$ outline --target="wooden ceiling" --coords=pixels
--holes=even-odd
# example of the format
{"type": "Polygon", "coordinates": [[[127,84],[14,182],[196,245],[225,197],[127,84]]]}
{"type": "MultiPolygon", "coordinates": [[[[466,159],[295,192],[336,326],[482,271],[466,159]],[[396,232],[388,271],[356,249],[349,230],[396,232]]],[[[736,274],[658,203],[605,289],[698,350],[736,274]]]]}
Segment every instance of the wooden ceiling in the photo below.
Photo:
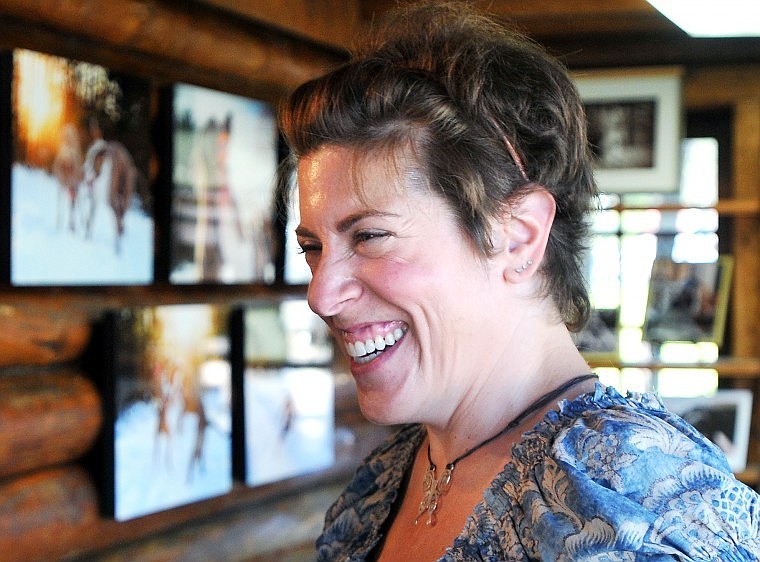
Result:
{"type": "MultiPolygon", "coordinates": [[[[574,67],[661,64],[721,64],[760,62],[760,39],[692,39],[644,0],[471,0],[475,4],[496,14],[512,25],[545,45],[569,65],[574,67]]],[[[347,50],[372,21],[397,4],[411,0],[195,0],[200,3],[308,39],[336,50],[347,50]]]]}

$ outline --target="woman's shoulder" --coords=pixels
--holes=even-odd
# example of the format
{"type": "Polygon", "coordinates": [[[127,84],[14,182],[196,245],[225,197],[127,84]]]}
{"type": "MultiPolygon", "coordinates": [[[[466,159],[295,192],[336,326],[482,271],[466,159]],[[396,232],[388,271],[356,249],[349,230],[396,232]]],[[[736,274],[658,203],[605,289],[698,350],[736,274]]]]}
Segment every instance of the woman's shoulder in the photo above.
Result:
{"type": "Polygon", "coordinates": [[[676,463],[696,462],[730,474],[730,469],[724,454],[718,447],[683,419],[666,409],[657,396],[651,393],[629,393],[624,397],[612,387],[597,386],[595,392],[561,404],[558,410],[549,414],[545,420],[545,427],[536,429],[547,436],[552,449],[559,458],[580,457],[592,466],[596,466],[587,455],[592,450],[598,452],[607,451],[607,455],[615,455],[619,464],[624,457],[632,462],[646,459],[648,463],[669,459],[676,463]]]}
{"type": "Polygon", "coordinates": [[[512,479],[520,480],[539,466],[551,462],[564,471],[582,475],[611,489],[624,493],[650,486],[659,479],[699,468],[704,478],[734,479],[724,454],[719,448],[683,419],[667,410],[659,399],[652,393],[628,393],[625,397],[612,387],[604,387],[598,384],[594,392],[586,394],[572,401],[562,401],[556,410],[550,411],[532,431],[525,434],[512,451],[512,479]]]}
{"type": "Polygon", "coordinates": [[[721,451],[686,422],[666,409],[653,394],[629,394],[623,397],[613,388],[597,386],[596,390],[575,400],[561,403],[558,409],[549,413],[512,451],[512,461],[486,494],[492,517],[503,518],[507,513],[534,537],[540,538],[545,548],[551,548],[552,535],[563,540],[555,545],[560,551],[568,548],[570,537],[575,537],[584,548],[639,549],[643,552],[663,552],[664,545],[691,556],[697,553],[755,552],[760,546],[760,496],[734,478],[721,451]]]}

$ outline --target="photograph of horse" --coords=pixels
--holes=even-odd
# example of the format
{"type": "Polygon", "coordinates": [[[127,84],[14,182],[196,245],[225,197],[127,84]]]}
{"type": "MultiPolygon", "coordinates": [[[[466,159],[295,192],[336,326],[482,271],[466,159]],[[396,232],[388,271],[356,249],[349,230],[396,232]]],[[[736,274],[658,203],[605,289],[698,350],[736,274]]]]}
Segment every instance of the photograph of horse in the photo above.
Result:
{"type": "Polygon", "coordinates": [[[13,113],[12,131],[13,155],[11,182],[11,281],[17,285],[66,285],[147,284],[153,280],[154,223],[150,190],[152,149],[150,139],[150,84],[145,80],[117,73],[98,65],[22,49],[13,51],[12,105],[13,113]]]}

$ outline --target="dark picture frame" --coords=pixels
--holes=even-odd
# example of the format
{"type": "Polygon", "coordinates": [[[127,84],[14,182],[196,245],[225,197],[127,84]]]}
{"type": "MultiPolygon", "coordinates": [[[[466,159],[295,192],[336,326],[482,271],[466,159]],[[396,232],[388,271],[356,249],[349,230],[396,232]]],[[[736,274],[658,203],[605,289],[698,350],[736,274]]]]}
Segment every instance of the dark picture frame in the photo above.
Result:
{"type": "Polygon", "coordinates": [[[98,473],[104,514],[124,521],[227,493],[232,489],[232,377],[229,356],[229,307],[201,304],[179,304],[125,308],[108,312],[96,326],[88,364],[101,385],[104,403],[104,429],[99,446],[98,473]]]}
{"type": "Polygon", "coordinates": [[[125,285],[147,285],[154,280],[154,222],[151,166],[155,157],[152,140],[152,87],[150,81],[95,64],[24,49],[12,51],[12,117],[11,130],[12,156],[10,187],[10,282],[16,286],[125,285]]]}
{"type": "Polygon", "coordinates": [[[172,113],[172,170],[169,282],[176,284],[223,284],[272,283],[275,279],[278,247],[277,222],[275,215],[275,179],[279,158],[279,141],[273,105],[267,102],[190,84],[175,84],[171,93],[172,113]]]}

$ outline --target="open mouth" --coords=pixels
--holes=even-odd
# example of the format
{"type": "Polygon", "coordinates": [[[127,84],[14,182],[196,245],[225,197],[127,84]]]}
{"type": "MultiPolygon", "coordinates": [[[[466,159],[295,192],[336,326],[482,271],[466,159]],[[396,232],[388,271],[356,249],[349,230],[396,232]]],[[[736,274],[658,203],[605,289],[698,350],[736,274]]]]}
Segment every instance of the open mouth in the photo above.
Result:
{"type": "Polygon", "coordinates": [[[401,340],[408,329],[397,325],[384,332],[377,333],[364,339],[358,339],[351,341],[346,337],[345,342],[348,355],[356,362],[362,364],[370,362],[384,352],[387,348],[391,347],[401,340]]]}

